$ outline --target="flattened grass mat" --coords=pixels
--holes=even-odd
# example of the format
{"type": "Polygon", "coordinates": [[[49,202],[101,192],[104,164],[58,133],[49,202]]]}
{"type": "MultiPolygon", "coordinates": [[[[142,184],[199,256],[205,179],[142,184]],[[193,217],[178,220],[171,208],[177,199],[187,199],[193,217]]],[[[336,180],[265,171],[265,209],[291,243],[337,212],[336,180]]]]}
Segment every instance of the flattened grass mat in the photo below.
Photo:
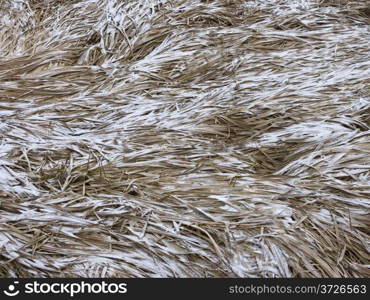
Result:
{"type": "Polygon", "coordinates": [[[0,277],[366,277],[370,275],[369,233],[370,181],[370,1],[268,0],[161,0],[70,0],[0,0],[0,277]]]}

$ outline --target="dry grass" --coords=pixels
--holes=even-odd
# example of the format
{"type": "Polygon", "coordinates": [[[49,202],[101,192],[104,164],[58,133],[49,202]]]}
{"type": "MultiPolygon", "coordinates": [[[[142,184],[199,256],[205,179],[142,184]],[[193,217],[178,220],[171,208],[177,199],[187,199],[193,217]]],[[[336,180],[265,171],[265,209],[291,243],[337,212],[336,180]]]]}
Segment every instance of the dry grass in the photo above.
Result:
{"type": "Polygon", "coordinates": [[[370,18],[368,1],[212,0],[79,0],[67,1],[45,0],[0,0],[0,277],[236,277],[370,277],[369,229],[370,187],[370,18]]]}

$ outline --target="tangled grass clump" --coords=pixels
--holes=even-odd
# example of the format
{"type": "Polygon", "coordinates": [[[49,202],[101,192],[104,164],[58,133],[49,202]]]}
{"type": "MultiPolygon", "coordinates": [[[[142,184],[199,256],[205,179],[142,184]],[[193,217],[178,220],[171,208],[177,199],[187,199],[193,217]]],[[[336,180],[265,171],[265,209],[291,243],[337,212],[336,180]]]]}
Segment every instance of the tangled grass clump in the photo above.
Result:
{"type": "Polygon", "coordinates": [[[370,277],[369,231],[370,227],[370,12],[369,1],[269,0],[264,1],[220,0],[70,0],[0,0],[0,277],[370,277]]]}

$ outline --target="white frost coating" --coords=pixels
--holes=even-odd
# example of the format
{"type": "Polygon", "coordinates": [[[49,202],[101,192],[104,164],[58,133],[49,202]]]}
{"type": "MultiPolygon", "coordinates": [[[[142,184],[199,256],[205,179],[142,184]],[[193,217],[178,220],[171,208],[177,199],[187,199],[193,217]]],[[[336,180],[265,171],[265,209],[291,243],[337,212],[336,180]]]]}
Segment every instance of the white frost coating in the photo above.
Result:
{"type": "Polygon", "coordinates": [[[0,167],[0,184],[2,185],[14,180],[14,179],[4,167],[0,167]]]}
{"type": "Polygon", "coordinates": [[[289,142],[289,140],[301,140],[307,142],[315,142],[319,143],[329,139],[334,139],[345,134],[349,135],[353,132],[351,130],[342,126],[338,124],[322,124],[322,122],[303,122],[301,123],[292,125],[279,132],[269,133],[262,135],[260,140],[262,144],[272,144],[280,142],[289,142]]]}

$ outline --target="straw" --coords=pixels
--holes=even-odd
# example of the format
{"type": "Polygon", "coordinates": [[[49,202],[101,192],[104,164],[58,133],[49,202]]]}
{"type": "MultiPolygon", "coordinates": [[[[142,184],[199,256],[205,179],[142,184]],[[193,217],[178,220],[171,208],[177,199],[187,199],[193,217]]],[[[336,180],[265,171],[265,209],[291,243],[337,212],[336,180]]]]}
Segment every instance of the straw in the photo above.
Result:
{"type": "Polygon", "coordinates": [[[0,8],[0,277],[365,277],[370,276],[369,230],[370,226],[370,51],[369,1],[202,0],[75,0],[71,1],[41,0],[2,0],[0,8]]]}

